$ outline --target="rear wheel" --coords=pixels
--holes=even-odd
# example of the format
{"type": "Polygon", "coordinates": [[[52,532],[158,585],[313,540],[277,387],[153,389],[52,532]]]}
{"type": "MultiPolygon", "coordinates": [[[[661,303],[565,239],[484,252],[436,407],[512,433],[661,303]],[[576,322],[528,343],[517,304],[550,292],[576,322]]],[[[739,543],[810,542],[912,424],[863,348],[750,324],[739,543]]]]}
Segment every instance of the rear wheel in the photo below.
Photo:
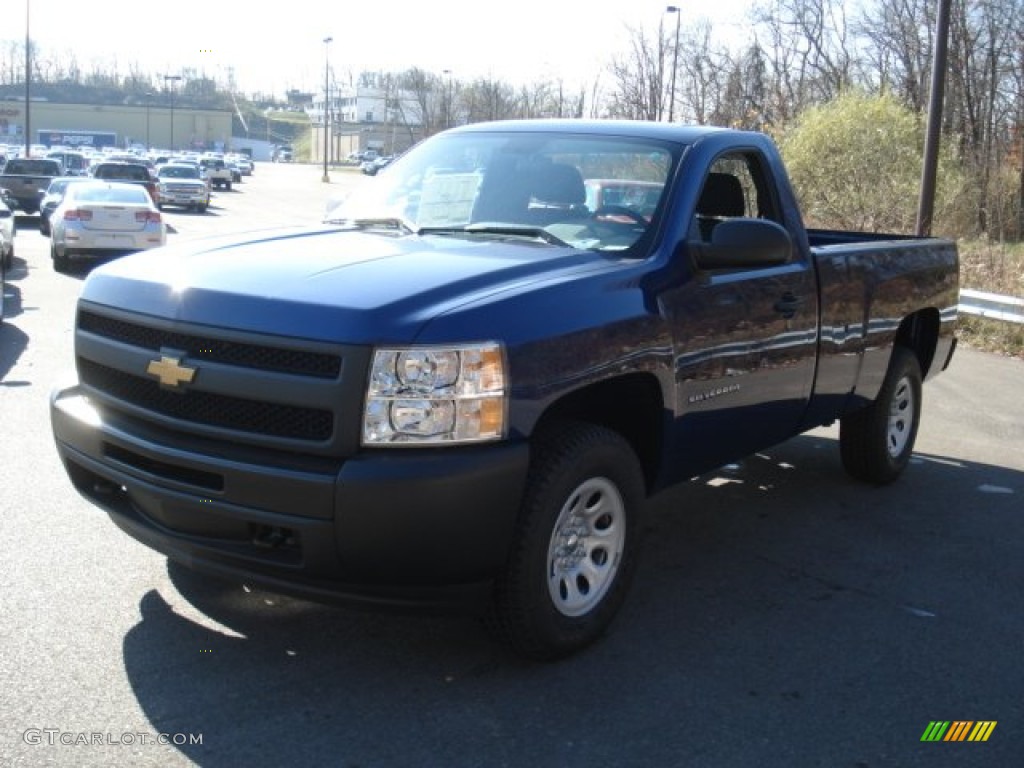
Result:
{"type": "Polygon", "coordinates": [[[51,256],[53,267],[56,272],[63,273],[68,271],[70,260],[66,252],[62,254],[58,252],[55,246],[51,244],[51,256]]]}
{"type": "Polygon", "coordinates": [[[905,347],[895,346],[883,384],[876,400],[868,407],[842,418],[840,422],[840,451],[844,467],[851,476],[863,481],[879,484],[889,483],[896,479],[910,461],[920,420],[922,385],[922,376],[916,355],[905,347]]]}
{"type": "Polygon", "coordinates": [[[638,520],[645,493],[642,469],[631,447],[619,434],[599,426],[567,422],[549,430],[535,440],[529,477],[510,560],[496,587],[492,624],[519,655],[536,660],[554,660],[581,649],[596,640],[605,630],[623,602],[636,565],[640,528],[638,520]]]}

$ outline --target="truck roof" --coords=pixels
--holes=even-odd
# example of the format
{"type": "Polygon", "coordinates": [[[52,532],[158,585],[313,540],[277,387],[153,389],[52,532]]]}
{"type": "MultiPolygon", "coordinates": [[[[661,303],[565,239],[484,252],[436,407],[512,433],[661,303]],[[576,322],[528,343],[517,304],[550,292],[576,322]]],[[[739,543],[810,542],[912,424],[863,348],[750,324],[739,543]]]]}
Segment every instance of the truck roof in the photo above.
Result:
{"type": "Polygon", "coordinates": [[[613,120],[543,119],[533,120],[514,120],[477,123],[452,129],[453,132],[556,132],[619,136],[625,135],[687,143],[692,143],[706,136],[727,132],[735,134],[745,133],[737,130],[713,126],[672,124],[647,121],[613,120]]]}

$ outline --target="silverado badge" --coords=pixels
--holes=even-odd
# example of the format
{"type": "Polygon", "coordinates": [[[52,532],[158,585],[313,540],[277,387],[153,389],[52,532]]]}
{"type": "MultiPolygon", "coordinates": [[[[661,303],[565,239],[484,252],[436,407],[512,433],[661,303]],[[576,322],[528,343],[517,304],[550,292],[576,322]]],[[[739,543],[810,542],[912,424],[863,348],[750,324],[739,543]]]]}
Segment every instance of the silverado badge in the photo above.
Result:
{"type": "Polygon", "coordinates": [[[146,373],[157,377],[161,386],[176,389],[183,384],[191,383],[198,369],[182,365],[180,357],[162,353],[159,360],[151,360],[147,366],[146,373]]]}

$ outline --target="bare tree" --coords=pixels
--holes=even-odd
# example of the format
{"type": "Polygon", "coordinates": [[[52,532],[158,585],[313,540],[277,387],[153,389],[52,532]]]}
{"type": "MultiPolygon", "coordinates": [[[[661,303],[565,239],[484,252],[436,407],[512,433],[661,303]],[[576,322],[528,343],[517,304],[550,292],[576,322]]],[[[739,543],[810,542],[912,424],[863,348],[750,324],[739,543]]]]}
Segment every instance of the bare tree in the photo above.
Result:
{"type": "Polygon", "coordinates": [[[855,83],[855,52],[842,0],[769,0],[754,13],[761,44],[767,52],[776,110],[787,120],[806,107],[831,100],[855,83]]]}
{"type": "Polygon", "coordinates": [[[713,123],[737,128],[753,130],[764,130],[775,122],[776,118],[769,107],[769,94],[767,80],[767,62],[759,45],[755,42],[746,49],[741,57],[730,63],[723,95],[711,119],[713,123]]]}
{"type": "Polygon", "coordinates": [[[676,110],[683,120],[700,124],[723,122],[723,102],[726,97],[731,63],[728,50],[714,48],[712,28],[709,22],[703,20],[681,37],[678,61],[676,110]]]}
{"type": "Polygon", "coordinates": [[[890,92],[912,109],[922,114],[927,106],[935,17],[935,0],[876,0],[876,5],[863,9],[855,26],[858,32],[866,41],[863,64],[872,76],[876,88],[883,92],[890,92]]]}
{"type": "Polygon", "coordinates": [[[403,73],[399,78],[400,87],[412,95],[415,106],[411,110],[413,114],[408,115],[407,124],[418,124],[422,126],[424,137],[444,129],[444,94],[445,84],[439,76],[418,68],[413,68],[403,73]]]}
{"type": "Polygon", "coordinates": [[[1020,114],[1019,95],[1014,93],[1014,60],[1020,54],[1022,34],[1022,12],[1020,3],[1013,0],[955,0],[951,19],[950,60],[950,86],[947,98],[947,122],[960,138],[962,155],[976,181],[979,197],[977,212],[977,229],[981,232],[1002,236],[1004,227],[1003,217],[992,218],[1002,207],[1000,186],[995,184],[1002,161],[1009,153],[1013,122],[1020,114]]]}
{"type": "Polygon", "coordinates": [[[517,99],[515,91],[509,84],[489,78],[480,78],[466,86],[462,93],[462,104],[467,122],[471,123],[513,118],[517,112],[517,99]]]}
{"type": "Polygon", "coordinates": [[[668,62],[671,43],[660,21],[656,39],[651,39],[650,34],[643,29],[628,28],[628,51],[618,56],[613,56],[608,66],[611,83],[607,99],[606,113],[611,117],[640,120],[660,120],[664,119],[667,94],[668,62]]]}

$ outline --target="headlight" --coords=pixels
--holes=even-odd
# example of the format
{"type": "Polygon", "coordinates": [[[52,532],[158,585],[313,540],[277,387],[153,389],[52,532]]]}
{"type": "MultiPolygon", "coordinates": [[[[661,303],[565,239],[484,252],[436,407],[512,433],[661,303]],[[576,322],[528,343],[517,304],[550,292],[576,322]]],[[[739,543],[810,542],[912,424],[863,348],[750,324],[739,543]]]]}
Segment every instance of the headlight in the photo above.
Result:
{"type": "Polygon", "coordinates": [[[457,444],[501,439],[505,435],[506,387],[505,363],[502,348],[496,343],[447,347],[419,347],[375,350],[371,369],[363,421],[362,441],[364,445],[410,444],[457,444]]]}

